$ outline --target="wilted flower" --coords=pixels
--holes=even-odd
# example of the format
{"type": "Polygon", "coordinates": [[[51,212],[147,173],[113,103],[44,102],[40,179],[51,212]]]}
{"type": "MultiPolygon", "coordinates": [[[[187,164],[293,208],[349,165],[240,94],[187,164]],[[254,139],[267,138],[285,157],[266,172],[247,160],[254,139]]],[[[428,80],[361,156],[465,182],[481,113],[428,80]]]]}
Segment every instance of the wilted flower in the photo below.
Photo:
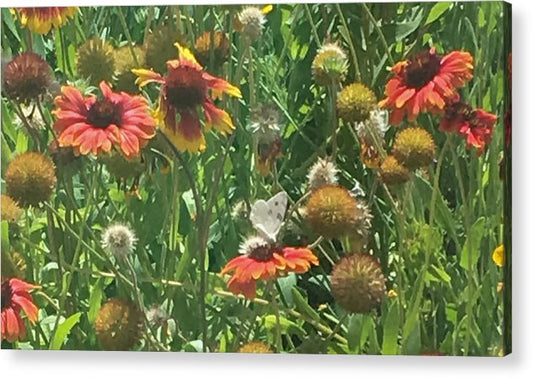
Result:
{"type": "Polygon", "coordinates": [[[93,38],[88,40],[81,46],[77,49],[77,70],[80,75],[85,78],[93,85],[98,85],[101,81],[112,82],[114,77],[115,69],[115,57],[113,47],[106,41],[97,38],[93,38]]]}
{"type": "Polygon", "coordinates": [[[350,247],[354,250],[361,250],[367,245],[371,227],[373,217],[368,206],[365,202],[358,198],[357,203],[357,209],[354,226],[353,230],[349,233],[350,247]]]}
{"type": "Polygon", "coordinates": [[[264,176],[269,175],[271,166],[282,154],[281,147],[281,134],[282,128],[280,111],[272,104],[266,103],[258,106],[252,109],[250,117],[250,124],[248,128],[257,142],[257,150],[256,159],[259,172],[264,176]]]}
{"type": "Polygon", "coordinates": [[[5,220],[11,223],[15,223],[19,219],[23,212],[23,210],[18,206],[17,202],[10,197],[6,195],[2,194],[1,197],[1,220],[5,220]]]}
{"type": "Polygon", "coordinates": [[[156,327],[165,325],[169,318],[168,314],[167,313],[163,307],[159,305],[152,305],[146,312],[146,316],[150,325],[153,327],[156,327]]]}
{"type": "Polygon", "coordinates": [[[205,118],[205,127],[208,132],[212,128],[224,134],[231,133],[235,127],[228,113],[216,107],[213,101],[213,97],[223,92],[236,97],[242,97],[239,89],[231,85],[223,79],[212,76],[203,70],[193,55],[188,49],[176,43],[179,53],[179,59],[167,61],[167,74],[163,76],[156,72],[144,69],[136,69],[132,71],[138,76],[137,83],[141,87],[149,83],[158,83],[162,85],[156,116],[164,133],[176,147],[179,151],[188,151],[194,153],[203,151],[206,147],[205,137],[201,127],[198,109],[201,105],[205,118]]]}
{"type": "Polygon", "coordinates": [[[112,298],[105,303],[99,310],[95,323],[96,336],[103,350],[122,351],[130,350],[139,340],[141,333],[142,319],[142,315],[138,308],[133,303],[116,298],[112,298]]]}
{"type": "Polygon", "coordinates": [[[35,323],[38,318],[38,309],[35,305],[29,291],[38,288],[38,286],[30,284],[16,278],[2,279],[1,290],[1,337],[9,342],[24,339],[26,332],[25,324],[21,316],[21,310],[25,313],[30,322],[35,323]]]}
{"type": "Polygon", "coordinates": [[[440,125],[440,130],[448,132],[457,132],[465,137],[467,145],[476,148],[479,155],[484,151],[486,144],[490,143],[492,136],[494,125],[498,119],[496,115],[489,113],[482,109],[474,109],[468,104],[461,101],[456,98],[452,101],[447,103],[444,109],[444,115],[440,125]]]}
{"type": "Polygon", "coordinates": [[[369,119],[372,110],[376,108],[377,104],[377,100],[374,92],[362,83],[353,83],[343,88],[339,93],[337,99],[337,109],[339,118],[340,118],[346,122],[356,123],[363,122],[369,119]]]}
{"type": "Polygon", "coordinates": [[[253,341],[245,344],[240,347],[238,351],[240,353],[273,353],[273,352],[270,347],[266,344],[262,342],[258,341],[253,341]]]}
{"type": "Polygon", "coordinates": [[[314,232],[327,238],[335,238],[343,236],[354,230],[359,212],[357,205],[357,200],[351,196],[349,191],[343,187],[331,185],[327,185],[315,190],[310,197],[306,207],[306,219],[314,232]]]}
{"type": "Polygon", "coordinates": [[[115,152],[110,153],[101,155],[99,158],[105,165],[110,174],[119,179],[126,179],[137,176],[146,170],[146,166],[139,155],[130,159],[126,159],[122,154],[115,152]]]}
{"type": "Polygon", "coordinates": [[[22,206],[26,207],[30,205],[36,206],[50,198],[56,183],[55,168],[51,159],[38,152],[25,152],[15,157],[10,163],[6,171],[5,179],[8,195],[22,206]]]}
{"type": "Polygon", "coordinates": [[[469,52],[453,51],[443,57],[435,52],[435,48],[433,47],[427,51],[422,51],[406,61],[400,61],[391,68],[394,76],[387,84],[385,91],[387,97],[379,103],[379,106],[392,109],[391,118],[392,124],[399,125],[406,114],[409,121],[414,121],[420,113],[428,112],[439,113],[444,109],[446,101],[456,96],[456,88],[461,87],[472,78],[473,58],[469,52]]]}
{"type": "Polygon", "coordinates": [[[258,39],[262,32],[264,24],[266,21],[265,15],[272,10],[272,5],[266,5],[261,9],[257,7],[253,6],[249,6],[244,8],[237,16],[236,25],[236,30],[240,31],[246,40],[251,43],[258,39]]]}
{"type": "Polygon", "coordinates": [[[228,59],[230,50],[230,43],[226,35],[223,31],[206,31],[195,41],[195,48],[196,56],[200,64],[205,66],[209,63],[211,56],[211,52],[213,55],[213,63],[215,67],[221,66],[228,59]],[[213,36],[213,40],[211,42],[211,36],[213,36]]]}
{"type": "Polygon", "coordinates": [[[115,224],[108,227],[104,232],[102,238],[102,247],[110,251],[118,258],[122,259],[129,255],[134,250],[137,239],[133,230],[126,226],[121,224],[115,224]]]}
{"type": "Polygon", "coordinates": [[[325,86],[334,84],[335,83],[339,83],[343,80],[348,68],[348,59],[343,49],[336,43],[326,43],[318,51],[312,63],[312,70],[314,78],[317,84],[325,86]]]}
{"type": "Polygon", "coordinates": [[[318,258],[314,255],[312,251],[306,248],[288,247],[281,247],[270,243],[258,236],[252,236],[243,242],[240,247],[240,251],[241,255],[230,260],[222,270],[220,274],[223,275],[228,273],[232,275],[227,284],[230,291],[236,294],[241,294],[252,300],[255,296],[257,280],[264,280],[275,279],[280,276],[291,272],[300,273],[305,273],[310,269],[311,264],[318,265],[318,258]]]}
{"type": "Polygon", "coordinates": [[[380,153],[380,148],[383,148],[385,133],[390,127],[388,116],[388,112],[380,109],[375,109],[370,112],[369,118],[364,121],[355,124],[355,130],[361,145],[361,159],[367,168],[378,169],[382,161],[382,157],[380,153]]]}
{"type": "Polygon", "coordinates": [[[102,94],[101,99],[94,95],[84,97],[78,88],[70,86],[62,86],[62,95],[55,99],[56,109],[52,112],[57,118],[54,125],[60,147],[72,146],[77,154],[85,155],[90,153],[97,154],[111,151],[113,146],[117,146],[127,158],[138,155],[140,151],[155,134],[155,122],[151,115],[147,102],[143,97],[130,95],[124,92],[117,93],[112,91],[108,84],[101,82],[100,89],[102,94]]]}
{"type": "Polygon", "coordinates": [[[25,258],[18,252],[14,250],[8,252],[5,248],[0,251],[1,257],[1,277],[8,277],[13,278],[24,279],[26,274],[27,268],[27,264],[25,258]]]}
{"type": "Polygon", "coordinates": [[[358,253],[355,253],[344,257],[334,266],[331,275],[331,287],[333,295],[339,305],[349,312],[354,313],[367,313],[379,306],[386,295],[385,279],[378,261],[370,255],[358,253]]]}
{"type": "Polygon", "coordinates": [[[396,137],[394,143],[392,153],[399,163],[412,170],[427,166],[432,163],[435,157],[435,143],[430,133],[424,129],[419,127],[409,127],[399,132],[396,137]]]}
{"type": "Polygon", "coordinates": [[[309,189],[314,190],[326,185],[336,185],[338,180],[337,176],[339,171],[334,163],[327,158],[323,159],[319,158],[315,164],[311,167],[307,176],[309,184],[309,189]]]}
{"type": "Polygon", "coordinates": [[[177,58],[177,53],[175,43],[179,43],[184,46],[186,42],[185,36],[179,34],[172,25],[163,25],[153,30],[147,37],[144,45],[145,55],[145,62],[147,67],[152,69],[156,72],[165,72],[167,68],[167,61],[177,58]]]}
{"type": "Polygon", "coordinates": [[[31,52],[25,52],[16,56],[7,64],[2,73],[3,80],[3,84],[2,88],[5,93],[7,98],[17,102],[27,104],[31,101],[35,101],[44,95],[47,91],[52,82],[52,69],[44,59],[38,54],[31,52]]]}
{"type": "Polygon", "coordinates": [[[406,182],[410,180],[411,176],[409,171],[406,167],[399,163],[393,155],[388,155],[384,160],[381,165],[379,170],[380,176],[382,180],[385,184],[392,185],[401,184],[406,182]]]}
{"type": "MultiPolygon", "coordinates": [[[[114,51],[114,58],[116,66],[115,81],[115,90],[127,92],[131,94],[135,94],[139,93],[139,89],[135,82],[137,77],[131,70],[137,67],[136,63],[129,46],[124,46],[114,51]]],[[[145,51],[139,46],[134,46],[133,50],[138,62],[142,67],[145,63],[145,51]]]]}
{"type": "Polygon", "coordinates": [[[53,28],[58,28],[67,23],[68,19],[74,17],[79,7],[28,7],[26,8],[15,8],[13,14],[19,19],[22,26],[25,27],[38,34],[46,34],[53,28]]]}

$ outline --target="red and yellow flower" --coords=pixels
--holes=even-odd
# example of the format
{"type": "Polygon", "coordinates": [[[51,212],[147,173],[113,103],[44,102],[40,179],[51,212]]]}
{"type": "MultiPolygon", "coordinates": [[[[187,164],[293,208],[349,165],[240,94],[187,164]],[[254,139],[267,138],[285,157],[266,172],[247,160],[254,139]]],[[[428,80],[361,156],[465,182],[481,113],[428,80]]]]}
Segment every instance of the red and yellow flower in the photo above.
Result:
{"type": "Polygon", "coordinates": [[[479,155],[484,151],[486,144],[490,143],[492,136],[494,124],[497,122],[497,116],[482,109],[473,109],[470,105],[463,102],[456,98],[453,102],[448,102],[445,108],[445,112],[440,124],[440,130],[448,132],[457,132],[465,137],[467,145],[476,148],[479,155]]]}
{"type": "Polygon", "coordinates": [[[71,146],[77,154],[85,155],[89,153],[98,154],[102,152],[108,152],[116,145],[127,158],[138,155],[140,151],[155,134],[155,123],[146,100],[140,96],[133,96],[124,92],[117,93],[112,91],[108,84],[101,82],[100,89],[102,94],[101,99],[94,95],[84,97],[78,89],[70,86],[62,86],[61,95],[55,98],[56,108],[53,112],[57,119],[54,124],[54,128],[58,136],[59,147],[71,146]]]}
{"type": "Polygon", "coordinates": [[[224,134],[231,133],[234,128],[231,118],[227,112],[216,107],[213,99],[220,97],[223,92],[232,96],[241,97],[240,90],[223,79],[215,77],[204,71],[190,50],[176,43],[178,50],[178,59],[167,61],[167,72],[165,76],[148,69],[136,69],[132,70],[138,77],[136,83],[142,87],[150,83],[158,83],[162,85],[156,117],[163,132],[176,147],[180,151],[188,151],[192,153],[201,152],[207,147],[198,112],[198,106],[202,107],[205,118],[205,128],[208,132],[212,128],[224,134]]]}
{"type": "Polygon", "coordinates": [[[305,273],[311,268],[311,264],[318,265],[318,258],[314,255],[312,251],[306,248],[288,247],[280,247],[270,243],[259,237],[252,237],[243,243],[241,247],[242,254],[229,261],[220,273],[233,275],[228,282],[228,289],[235,294],[241,294],[250,299],[255,298],[256,286],[257,280],[265,280],[275,279],[280,276],[290,272],[299,273],[305,273]]]}
{"type": "Polygon", "coordinates": [[[29,7],[27,8],[16,8],[12,11],[19,19],[22,26],[31,30],[38,34],[46,34],[53,28],[59,28],[67,22],[69,18],[73,18],[78,10],[78,7],[29,7]]]}
{"type": "Polygon", "coordinates": [[[4,279],[1,285],[1,328],[2,340],[6,340],[9,342],[24,339],[26,332],[25,324],[21,316],[21,310],[25,313],[28,319],[33,323],[37,322],[38,314],[38,309],[34,303],[29,291],[39,287],[23,281],[16,278],[4,279]]]}
{"type": "Polygon", "coordinates": [[[391,109],[391,123],[398,126],[407,114],[408,121],[414,121],[422,112],[440,113],[444,108],[448,99],[453,98],[456,94],[456,88],[464,86],[467,81],[472,79],[473,59],[469,52],[453,51],[443,57],[435,53],[435,47],[429,50],[421,52],[410,59],[396,63],[392,68],[394,76],[387,84],[385,89],[386,97],[378,104],[382,107],[391,109]]]}

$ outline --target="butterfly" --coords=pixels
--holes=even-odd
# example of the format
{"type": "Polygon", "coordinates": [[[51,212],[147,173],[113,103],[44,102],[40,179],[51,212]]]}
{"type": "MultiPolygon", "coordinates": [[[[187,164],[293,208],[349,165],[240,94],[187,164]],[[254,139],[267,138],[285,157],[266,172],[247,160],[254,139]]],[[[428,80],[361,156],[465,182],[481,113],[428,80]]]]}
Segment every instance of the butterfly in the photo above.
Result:
{"type": "Polygon", "coordinates": [[[249,218],[253,226],[261,236],[270,243],[275,243],[284,220],[288,202],[288,194],[283,190],[275,195],[267,201],[259,200],[253,204],[249,218]]]}

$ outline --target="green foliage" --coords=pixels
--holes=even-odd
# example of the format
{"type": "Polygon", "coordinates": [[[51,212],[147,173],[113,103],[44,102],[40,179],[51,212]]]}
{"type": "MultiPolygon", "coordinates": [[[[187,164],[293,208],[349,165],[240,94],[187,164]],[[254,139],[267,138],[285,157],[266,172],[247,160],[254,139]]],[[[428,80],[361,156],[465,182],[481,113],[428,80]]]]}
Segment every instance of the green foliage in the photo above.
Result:
{"type": "MultiPolygon", "coordinates": [[[[502,269],[494,265],[490,256],[503,237],[503,184],[499,177],[504,145],[503,121],[508,99],[507,54],[504,49],[504,8],[501,2],[463,3],[314,4],[278,4],[266,15],[262,35],[250,45],[234,26],[239,6],[81,7],[74,18],[44,36],[24,29],[7,8],[2,9],[2,56],[8,59],[30,49],[48,60],[58,84],[76,86],[84,93],[96,93],[76,73],[76,51],[88,38],[101,37],[115,47],[144,44],[147,33],[161,25],[171,25],[191,48],[203,31],[225,30],[231,45],[229,60],[219,66],[208,64],[204,70],[241,88],[242,99],[225,97],[214,102],[229,114],[236,128],[230,136],[206,130],[206,149],[202,154],[177,153],[164,138],[142,149],[143,174],[125,179],[116,178],[99,159],[88,154],[67,162],[55,160],[58,183],[51,199],[40,206],[27,208],[17,224],[2,220],[2,252],[19,252],[27,264],[23,280],[41,285],[32,295],[40,310],[37,325],[27,322],[28,336],[8,347],[24,349],[100,349],[94,325],[103,302],[115,297],[134,302],[146,316],[154,307],[161,310],[159,319],[143,320],[139,350],[206,351],[234,352],[249,341],[263,341],[279,353],[418,354],[437,351],[449,355],[498,355],[503,345],[503,299],[496,286],[503,280],[502,269]],[[336,119],[335,91],[356,81],[366,84],[383,100],[392,65],[430,47],[442,55],[454,50],[469,51],[474,58],[473,79],[458,91],[471,105],[499,116],[489,145],[479,157],[457,133],[448,134],[439,130],[440,115],[420,114],[415,123],[432,133],[437,149],[436,163],[412,173],[412,179],[400,187],[387,187],[381,182],[378,170],[367,167],[361,156],[364,144],[352,126],[336,119]],[[239,255],[239,245],[254,231],[246,215],[252,203],[284,190],[290,195],[289,206],[306,204],[308,170],[319,157],[333,156],[339,170],[338,184],[350,190],[358,181],[373,217],[368,243],[363,251],[354,251],[351,238],[324,240],[311,232],[304,215],[292,210],[279,239],[290,246],[312,246],[320,264],[303,273],[285,272],[273,282],[258,280],[255,301],[232,294],[226,287],[228,278],[218,274],[228,261],[239,255]],[[370,253],[380,262],[390,295],[370,314],[348,314],[334,302],[330,286],[331,268],[349,252],[370,253]],[[257,139],[250,130],[255,105],[269,103],[281,114],[280,153],[265,176],[259,172],[257,139]],[[328,39],[341,45],[350,62],[346,80],[333,89],[316,85],[310,68],[317,51],[328,39]],[[112,223],[126,223],[137,235],[136,249],[125,261],[101,246],[103,231],[112,223]]],[[[48,145],[57,137],[53,131],[56,87],[48,95],[26,108],[2,96],[1,189],[6,192],[5,173],[10,161],[25,150],[54,155],[48,145]]],[[[155,109],[159,93],[157,86],[145,86],[141,94],[155,109]]],[[[389,128],[379,148],[390,152],[398,128],[389,128]]]]}

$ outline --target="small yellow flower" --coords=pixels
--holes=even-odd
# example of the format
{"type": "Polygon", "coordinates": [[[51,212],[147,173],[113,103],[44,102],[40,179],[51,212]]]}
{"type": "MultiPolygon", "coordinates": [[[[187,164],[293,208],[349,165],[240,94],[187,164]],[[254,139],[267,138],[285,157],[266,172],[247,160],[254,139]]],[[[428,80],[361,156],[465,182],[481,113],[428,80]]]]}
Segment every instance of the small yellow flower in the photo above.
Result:
{"type": "Polygon", "coordinates": [[[392,289],[390,290],[389,290],[387,295],[389,299],[390,298],[394,298],[398,297],[398,293],[393,289],[392,289]]]}
{"type": "Polygon", "coordinates": [[[492,255],[493,262],[499,267],[503,267],[505,263],[505,259],[504,246],[505,245],[501,244],[497,247],[496,247],[492,255]]]}

